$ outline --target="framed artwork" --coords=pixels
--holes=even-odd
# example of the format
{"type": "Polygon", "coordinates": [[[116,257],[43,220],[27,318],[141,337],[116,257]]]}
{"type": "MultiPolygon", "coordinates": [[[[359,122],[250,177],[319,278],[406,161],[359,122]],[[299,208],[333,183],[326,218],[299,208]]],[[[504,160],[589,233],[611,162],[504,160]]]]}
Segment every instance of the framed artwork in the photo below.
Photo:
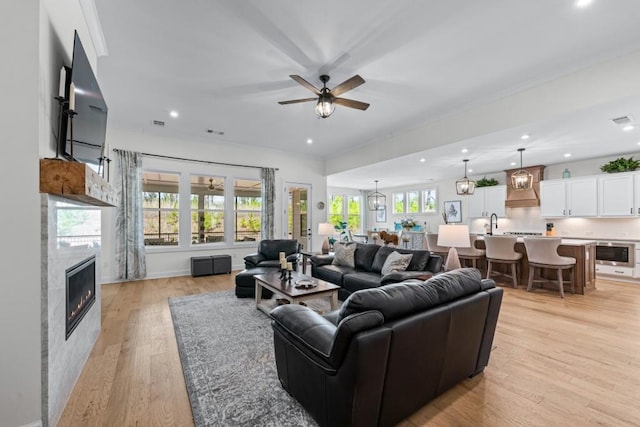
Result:
{"type": "Polygon", "coordinates": [[[449,223],[461,223],[462,221],[461,207],[461,203],[460,199],[455,201],[444,201],[444,213],[446,216],[446,221],[449,223]]]}
{"type": "Polygon", "coordinates": [[[423,190],[422,205],[422,213],[437,213],[437,189],[429,189],[423,190]]]}
{"type": "Polygon", "coordinates": [[[376,210],[376,222],[386,222],[386,206],[382,206],[380,209],[376,210]]]}

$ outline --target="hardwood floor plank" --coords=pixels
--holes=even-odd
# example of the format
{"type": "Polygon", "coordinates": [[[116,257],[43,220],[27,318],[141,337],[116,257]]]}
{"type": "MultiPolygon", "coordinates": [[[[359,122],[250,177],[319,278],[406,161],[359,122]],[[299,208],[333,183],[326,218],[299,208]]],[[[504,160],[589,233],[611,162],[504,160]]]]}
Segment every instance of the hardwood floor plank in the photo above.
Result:
{"type": "MultiPolygon", "coordinates": [[[[584,295],[568,295],[562,300],[554,290],[537,290],[528,293],[522,285],[517,290],[504,283],[505,292],[489,365],[483,373],[458,385],[431,402],[398,425],[402,427],[441,426],[548,426],[552,425],[609,426],[640,426],[640,408],[637,402],[640,384],[640,286],[598,279],[595,291],[584,295]]],[[[194,426],[167,299],[171,297],[233,289],[235,274],[194,277],[187,276],[102,285],[102,331],[67,405],[58,426],[194,426]]]]}

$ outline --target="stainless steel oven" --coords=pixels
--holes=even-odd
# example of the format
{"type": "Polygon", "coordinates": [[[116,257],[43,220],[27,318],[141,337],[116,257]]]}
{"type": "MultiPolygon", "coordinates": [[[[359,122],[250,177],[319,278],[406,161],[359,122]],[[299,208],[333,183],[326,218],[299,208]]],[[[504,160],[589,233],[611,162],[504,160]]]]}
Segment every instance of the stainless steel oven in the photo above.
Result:
{"type": "Polygon", "coordinates": [[[635,243],[631,242],[599,241],[596,247],[596,263],[599,264],[633,268],[635,265],[635,243]]]}

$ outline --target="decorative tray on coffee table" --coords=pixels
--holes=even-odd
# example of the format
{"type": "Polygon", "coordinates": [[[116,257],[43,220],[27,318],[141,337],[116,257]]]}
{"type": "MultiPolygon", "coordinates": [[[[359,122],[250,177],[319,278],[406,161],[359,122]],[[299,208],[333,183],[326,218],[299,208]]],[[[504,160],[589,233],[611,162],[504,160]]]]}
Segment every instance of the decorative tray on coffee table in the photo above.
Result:
{"type": "Polygon", "coordinates": [[[295,282],[295,287],[298,289],[310,289],[317,286],[317,285],[313,280],[307,279],[300,279],[295,282]]]}

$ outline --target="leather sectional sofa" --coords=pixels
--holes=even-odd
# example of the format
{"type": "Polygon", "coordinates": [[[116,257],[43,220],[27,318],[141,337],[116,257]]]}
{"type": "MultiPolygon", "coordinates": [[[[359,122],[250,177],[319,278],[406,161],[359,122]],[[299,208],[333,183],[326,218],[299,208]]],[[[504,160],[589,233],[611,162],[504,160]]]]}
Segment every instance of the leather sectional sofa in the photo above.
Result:
{"type": "Polygon", "coordinates": [[[343,301],[352,293],[358,290],[372,288],[417,277],[424,280],[439,272],[442,267],[442,257],[430,254],[428,250],[410,250],[372,244],[351,243],[356,245],[354,257],[354,267],[332,264],[334,255],[315,255],[310,258],[312,270],[312,276],[340,286],[339,297],[343,301]],[[394,251],[404,254],[414,254],[406,271],[389,273],[383,276],[381,272],[387,257],[394,251]]]}
{"type": "Polygon", "coordinates": [[[424,282],[415,280],[354,292],[342,305],[340,310],[321,315],[307,307],[293,304],[277,307],[271,313],[277,373],[283,388],[295,398],[321,426],[391,426],[395,425],[447,390],[465,379],[480,374],[488,364],[503,294],[492,279],[482,279],[478,269],[467,268],[439,274],[424,282]]]}

